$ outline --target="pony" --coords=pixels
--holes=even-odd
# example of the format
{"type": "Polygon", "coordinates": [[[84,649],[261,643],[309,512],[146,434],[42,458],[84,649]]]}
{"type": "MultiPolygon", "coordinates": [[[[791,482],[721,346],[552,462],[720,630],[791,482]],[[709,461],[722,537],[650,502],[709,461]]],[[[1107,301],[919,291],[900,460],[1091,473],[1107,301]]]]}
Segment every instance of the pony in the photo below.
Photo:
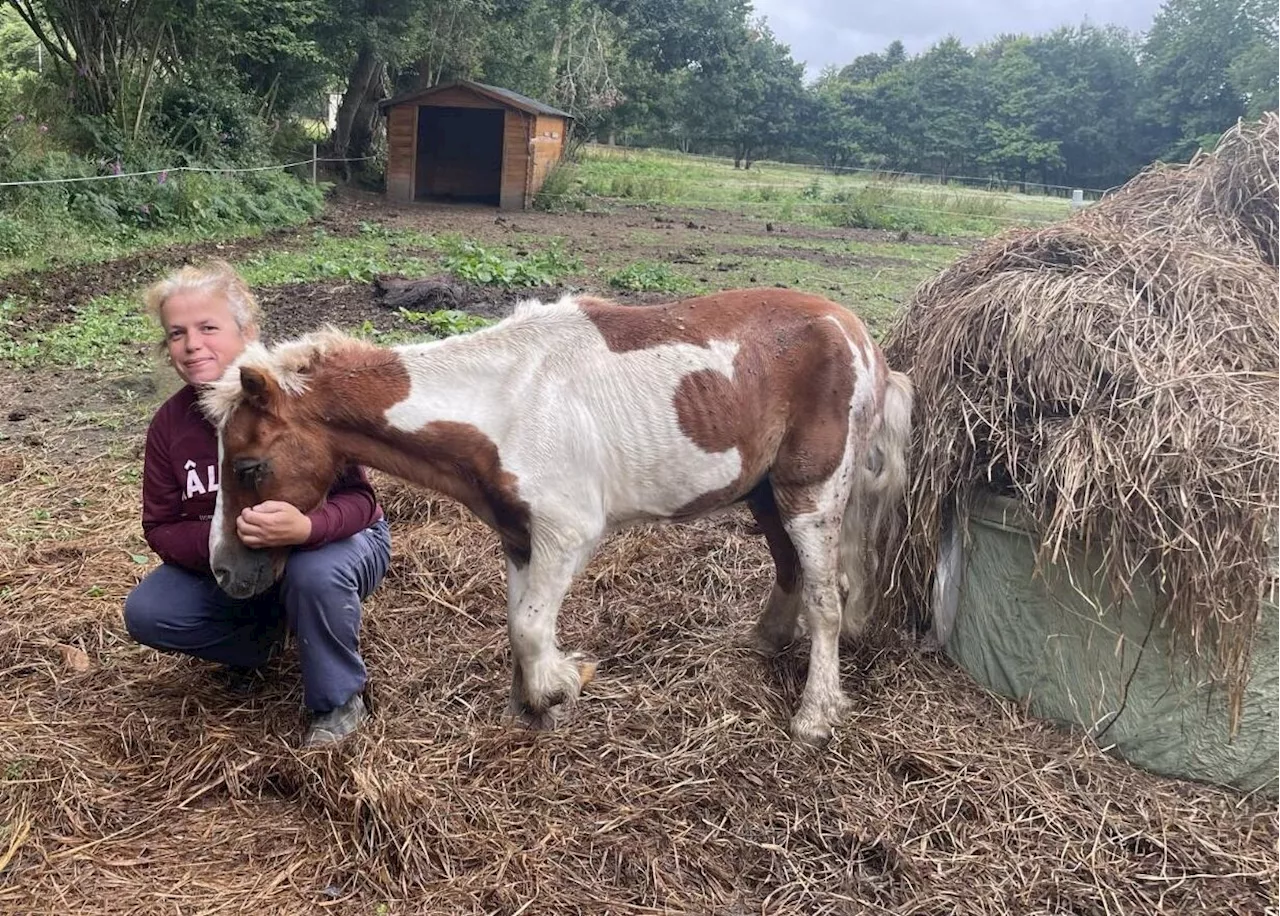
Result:
{"type": "Polygon", "coordinates": [[[563,599],[604,538],[632,524],[686,521],[746,503],[768,545],[776,577],[753,634],[762,653],[781,653],[806,628],[811,641],[809,670],[789,731],[796,740],[819,745],[852,704],[839,685],[839,641],[862,632],[869,613],[866,589],[876,536],[904,494],[913,392],[908,376],[891,370],[862,321],[850,309],[817,295],[777,288],[733,290],[649,306],[626,306],[598,298],[568,294],[554,302],[520,301],[512,315],[486,328],[437,341],[380,347],[327,328],[266,348],[255,342],[201,396],[202,408],[218,432],[221,479],[210,536],[211,567],[222,590],[243,599],[268,589],[280,574],[287,551],[248,549],[237,538],[234,520],[243,508],[263,500],[286,500],[305,512],[316,507],[344,463],[358,463],[457,499],[496,533],[505,555],[511,679],[508,713],[530,727],[549,728],[561,721],[595,671],[595,663],[557,644],[557,615],[563,599]]]}

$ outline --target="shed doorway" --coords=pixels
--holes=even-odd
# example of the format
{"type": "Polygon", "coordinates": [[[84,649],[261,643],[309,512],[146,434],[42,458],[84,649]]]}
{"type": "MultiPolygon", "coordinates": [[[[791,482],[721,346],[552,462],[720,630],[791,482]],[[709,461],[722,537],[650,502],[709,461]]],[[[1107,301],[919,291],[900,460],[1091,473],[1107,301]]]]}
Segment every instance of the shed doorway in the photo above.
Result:
{"type": "Polygon", "coordinates": [[[499,206],[500,200],[503,154],[503,135],[505,111],[499,108],[445,107],[420,105],[418,111],[416,195],[418,199],[480,203],[499,206]]]}

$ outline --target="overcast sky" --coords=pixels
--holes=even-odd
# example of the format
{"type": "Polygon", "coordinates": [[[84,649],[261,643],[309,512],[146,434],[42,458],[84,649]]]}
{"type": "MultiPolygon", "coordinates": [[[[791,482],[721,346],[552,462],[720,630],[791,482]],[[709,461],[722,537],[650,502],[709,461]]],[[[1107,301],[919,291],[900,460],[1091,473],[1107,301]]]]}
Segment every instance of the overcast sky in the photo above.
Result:
{"type": "Polygon", "coordinates": [[[793,59],[807,64],[807,79],[814,79],[826,64],[843,66],[861,54],[881,51],[896,38],[902,40],[908,53],[919,53],[951,33],[969,47],[1003,33],[1037,34],[1088,21],[1096,25],[1114,24],[1136,31],[1147,31],[1162,0],[872,0],[752,0],[757,15],[765,16],[777,39],[791,48],[793,59]]]}

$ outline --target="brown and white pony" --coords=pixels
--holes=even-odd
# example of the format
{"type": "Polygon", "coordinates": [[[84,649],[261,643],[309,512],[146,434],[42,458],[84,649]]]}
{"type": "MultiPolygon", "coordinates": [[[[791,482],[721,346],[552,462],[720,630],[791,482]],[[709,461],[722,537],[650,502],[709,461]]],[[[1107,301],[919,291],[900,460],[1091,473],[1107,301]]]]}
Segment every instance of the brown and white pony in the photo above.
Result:
{"type": "Polygon", "coordinates": [[[902,495],[913,391],[907,376],[891,371],[861,321],[846,308],[817,296],[781,289],[747,289],[642,308],[571,295],[551,304],[523,301],[511,317],[483,330],[435,342],[382,348],[327,330],[267,349],[255,344],[203,396],[203,407],[219,430],[221,481],[210,546],[216,580],[227,593],[244,598],[269,588],[283,566],[279,552],[249,550],[237,538],[234,520],[243,507],[266,499],[286,500],[306,512],[317,506],[343,463],[358,463],[455,497],[498,533],[507,558],[508,626],[513,662],[509,712],[534,725],[553,725],[594,672],[594,665],[557,648],[557,614],[563,598],[604,537],[636,522],[691,519],[745,501],[768,541],[777,578],[755,632],[761,648],[774,653],[793,641],[802,608],[811,640],[811,664],[791,734],[802,741],[821,742],[848,707],[837,673],[840,634],[857,635],[867,618],[864,593],[871,530],[902,495]]]}

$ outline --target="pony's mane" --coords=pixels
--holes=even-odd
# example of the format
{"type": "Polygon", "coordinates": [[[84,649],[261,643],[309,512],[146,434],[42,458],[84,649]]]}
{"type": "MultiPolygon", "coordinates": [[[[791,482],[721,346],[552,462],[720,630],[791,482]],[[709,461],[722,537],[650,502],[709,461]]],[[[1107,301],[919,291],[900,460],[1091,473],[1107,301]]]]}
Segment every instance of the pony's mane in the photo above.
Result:
{"type": "Polygon", "coordinates": [[[219,379],[202,387],[200,401],[203,412],[216,427],[221,428],[241,403],[243,396],[240,371],[243,366],[253,368],[271,377],[284,393],[293,397],[306,391],[309,378],[316,365],[338,353],[370,347],[367,343],[333,328],[326,328],[296,338],[280,342],[269,349],[256,341],[249,343],[241,354],[227,369],[219,379]]]}

